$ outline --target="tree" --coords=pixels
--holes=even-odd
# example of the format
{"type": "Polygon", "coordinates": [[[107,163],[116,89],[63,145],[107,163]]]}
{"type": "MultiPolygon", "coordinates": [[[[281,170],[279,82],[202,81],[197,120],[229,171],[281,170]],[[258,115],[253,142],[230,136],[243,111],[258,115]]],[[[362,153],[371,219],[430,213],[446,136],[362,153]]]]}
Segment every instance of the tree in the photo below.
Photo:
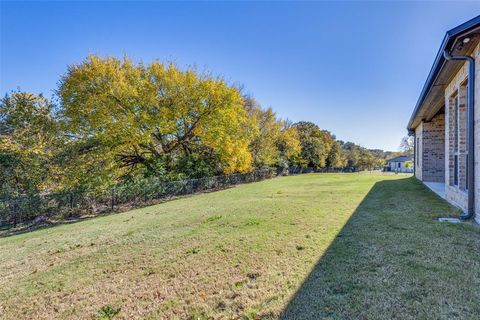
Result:
{"type": "Polygon", "coordinates": [[[384,165],[385,161],[384,155],[385,153],[381,150],[376,149],[370,150],[357,145],[351,142],[341,143],[347,162],[347,166],[354,168],[357,170],[365,170],[380,169],[384,165]]]}
{"type": "Polygon", "coordinates": [[[345,142],[347,143],[342,143],[342,148],[344,152],[347,162],[347,166],[350,167],[355,168],[358,166],[359,152],[359,147],[353,143],[351,142],[345,142]]]}
{"type": "Polygon", "coordinates": [[[289,121],[283,121],[282,128],[280,138],[278,142],[278,148],[280,156],[279,165],[284,167],[292,164],[296,164],[300,162],[300,156],[302,148],[301,146],[300,137],[297,128],[292,126],[289,121]]]}
{"type": "Polygon", "coordinates": [[[243,101],[238,89],[227,85],[224,81],[206,74],[200,74],[192,69],[182,71],[172,64],[165,65],[156,61],[150,65],[134,64],[128,57],[121,60],[111,57],[104,59],[90,55],[83,63],[69,67],[67,72],[62,78],[58,92],[64,109],[63,114],[73,141],[77,146],[77,154],[88,168],[82,168],[96,177],[100,176],[115,181],[122,177],[138,175],[161,175],[167,172],[188,173],[200,160],[207,167],[212,159],[218,159],[208,168],[201,169],[210,173],[220,170],[225,173],[251,171],[252,157],[248,148],[252,138],[251,122],[243,105],[243,101]],[[190,163],[188,170],[183,170],[181,163],[190,163]]]}
{"type": "Polygon", "coordinates": [[[319,168],[325,166],[325,161],[326,157],[323,137],[323,133],[315,123],[302,121],[293,125],[297,130],[299,135],[301,146],[301,160],[303,165],[308,166],[319,168]]]}
{"type": "Polygon", "coordinates": [[[343,152],[340,144],[336,141],[334,141],[330,149],[327,159],[327,167],[339,168],[344,167],[346,166],[347,162],[347,160],[343,152]]]}
{"type": "Polygon", "coordinates": [[[199,178],[223,173],[246,172],[266,166],[286,167],[293,164],[318,168],[350,166],[360,170],[380,167],[385,157],[383,150],[368,150],[349,142],[337,141],[334,135],[311,122],[302,121],[294,124],[279,119],[272,108],[264,109],[251,97],[242,96],[239,88],[227,84],[220,78],[188,68],[183,71],[173,64],[151,63],[134,63],[126,57],[121,60],[111,57],[88,56],[82,63],[70,66],[60,82],[57,92],[60,104],[56,105],[43,97],[24,92],[13,92],[0,101],[0,194],[40,193],[61,190],[104,190],[126,180],[134,180],[151,177],[166,179],[199,178]]]}
{"type": "Polygon", "coordinates": [[[406,136],[402,138],[399,149],[403,154],[407,154],[409,155],[414,153],[414,138],[411,136],[406,136]]]}
{"type": "Polygon", "coordinates": [[[281,122],[277,119],[275,114],[271,108],[263,110],[253,98],[245,98],[245,108],[247,109],[250,118],[255,125],[254,136],[250,144],[250,149],[253,159],[254,167],[259,168],[266,166],[274,166],[277,164],[279,156],[278,145],[281,135],[281,122]]]}
{"type": "Polygon", "coordinates": [[[56,177],[59,173],[58,168],[52,161],[53,157],[61,142],[61,138],[58,134],[58,127],[55,117],[55,106],[47,99],[42,96],[25,92],[15,91],[0,100],[0,194],[9,195],[28,194],[54,190],[59,187],[56,177]]]}
{"type": "Polygon", "coordinates": [[[271,108],[264,110],[252,97],[244,96],[244,105],[249,115],[249,117],[255,125],[254,129],[252,134],[254,137],[250,145],[250,149],[254,162],[254,166],[258,168],[266,166],[273,166],[286,167],[294,163],[298,163],[301,150],[300,138],[297,129],[288,121],[283,121],[277,117],[271,108]]]}

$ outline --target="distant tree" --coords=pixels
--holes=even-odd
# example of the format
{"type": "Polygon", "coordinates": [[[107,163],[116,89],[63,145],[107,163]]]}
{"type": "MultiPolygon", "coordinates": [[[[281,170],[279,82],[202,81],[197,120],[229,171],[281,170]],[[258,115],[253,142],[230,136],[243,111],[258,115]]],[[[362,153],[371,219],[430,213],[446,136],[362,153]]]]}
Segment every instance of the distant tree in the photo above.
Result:
{"type": "Polygon", "coordinates": [[[412,136],[406,136],[402,138],[399,149],[404,154],[413,154],[414,152],[414,140],[412,136]]]}
{"type": "Polygon", "coordinates": [[[387,152],[383,151],[385,150],[379,149],[368,149],[370,153],[376,157],[381,158],[385,158],[387,153],[387,152]]]}
{"type": "Polygon", "coordinates": [[[250,146],[255,168],[259,168],[267,166],[276,166],[285,167],[298,162],[301,150],[300,138],[297,129],[288,121],[283,121],[277,117],[271,108],[264,110],[252,97],[244,96],[244,106],[248,113],[249,117],[255,125],[252,133],[253,137],[250,146]]]}
{"type": "Polygon", "coordinates": [[[258,168],[266,166],[274,166],[277,164],[279,156],[278,144],[282,134],[281,131],[281,122],[277,119],[275,114],[271,108],[264,110],[257,104],[255,103],[253,107],[247,107],[250,117],[255,125],[256,128],[249,148],[252,154],[254,166],[258,168]]]}
{"type": "Polygon", "coordinates": [[[311,122],[302,121],[296,123],[293,125],[297,130],[299,135],[301,146],[301,155],[302,163],[306,166],[316,167],[317,168],[324,167],[325,165],[326,158],[324,142],[324,135],[320,129],[317,125],[311,122]]]}
{"type": "Polygon", "coordinates": [[[347,161],[346,156],[345,156],[341,146],[338,142],[334,141],[336,142],[333,143],[327,158],[327,166],[336,168],[345,167],[347,163],[347,161]]]}
{"type": "Polygon", "coordinates": [[[355,168],[358,167],[359,153],[359,147],[353,143],[348,141],[342,144],[342,148],[344,152],[346,160],[347,160],[347,166],[355,168]]]}
{"type": "Polygon", "coordinates": [[[281,166],[285,166],[300,163],[300,156],[302,148],[299,134],[297,128],[293,127],[289,121],[284,121],[282,124],[281,135],[278,144],[278,148],[280,156],[279,162],[281,166]]]}
{"type": "Polygon", "coordinates": [[[329,163],[329,155],[330,155],[332,151],[331,150],[335,143],[335,136],[330,133],[329,131],[325,130],[321,130],[322,134],[323,144],[324,151],[322,155],[322,167],[334,167],[333,163],[329,163]]]}
{"type": "Polygon", "coordinates": [[[351,142],[345,142],[342,147],[347,160],[347,166],[355,168],[358,170],[369,170],[378,169],[382,168],[385,162],[384,151],[376,149],[370,150],[357,145],[351,142]]]}

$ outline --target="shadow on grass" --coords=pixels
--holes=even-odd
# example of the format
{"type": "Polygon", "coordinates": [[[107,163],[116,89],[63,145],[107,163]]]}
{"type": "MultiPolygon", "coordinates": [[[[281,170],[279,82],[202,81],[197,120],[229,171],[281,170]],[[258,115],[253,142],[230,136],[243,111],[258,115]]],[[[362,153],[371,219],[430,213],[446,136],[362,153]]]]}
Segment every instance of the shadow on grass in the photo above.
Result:
{"type": "Polygon", "coordinates": [[[479,255],[480,239],[478,228],[468,225],[452,225],[435,221],[436,217],[458,215],[458,211],[425,187],[414,178],[377,182],[355,211],[322,258],[318,261],[279,317],[283,320],[298,319],[471,319],[480,319],[480,262],[479,255]]]}

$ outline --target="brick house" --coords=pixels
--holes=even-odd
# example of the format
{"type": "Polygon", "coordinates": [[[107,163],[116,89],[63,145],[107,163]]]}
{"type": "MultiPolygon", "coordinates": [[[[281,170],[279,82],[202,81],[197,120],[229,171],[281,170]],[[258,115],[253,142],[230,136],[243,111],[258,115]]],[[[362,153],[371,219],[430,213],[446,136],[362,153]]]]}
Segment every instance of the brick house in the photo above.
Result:
{"type": "Polygon", "coordinates": [[[441,196],[464,211],[461,218],[466,219],[473,218],[480,223],[480,169],[478,160],[480,160],[480,81],[480,15],[447,32],[442,43],[407,127],[409,134],[414,135],[414,172],[416,177],[441,196]]]}

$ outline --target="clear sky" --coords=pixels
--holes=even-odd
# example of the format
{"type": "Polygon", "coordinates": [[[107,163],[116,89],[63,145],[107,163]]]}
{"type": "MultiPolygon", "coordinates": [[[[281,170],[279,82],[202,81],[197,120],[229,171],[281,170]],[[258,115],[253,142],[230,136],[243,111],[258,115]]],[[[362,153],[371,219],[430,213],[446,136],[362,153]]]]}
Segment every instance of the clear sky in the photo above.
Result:
{"type": "Polygon", "coordinates": [[[480,2],[269,2],[171,2],[10,2],[1,1],[1,23],[0,91],[2,95],[15,88],[51,96],[61,75],[65,72],[68,64],[78,63],[89,54],[122,56],[126,54],[136,61],[173,61],[181,66],[194,65],[222,76],[232,83],[240,84],[265,107],[272,106],[279,116],[294,121],[309,120],[334,133],[339,139],[352,141],[366,147],[397,150],[402,136],[406,135],[405,128],[444,35],[446,31],[480,14],[480,2]]]}

